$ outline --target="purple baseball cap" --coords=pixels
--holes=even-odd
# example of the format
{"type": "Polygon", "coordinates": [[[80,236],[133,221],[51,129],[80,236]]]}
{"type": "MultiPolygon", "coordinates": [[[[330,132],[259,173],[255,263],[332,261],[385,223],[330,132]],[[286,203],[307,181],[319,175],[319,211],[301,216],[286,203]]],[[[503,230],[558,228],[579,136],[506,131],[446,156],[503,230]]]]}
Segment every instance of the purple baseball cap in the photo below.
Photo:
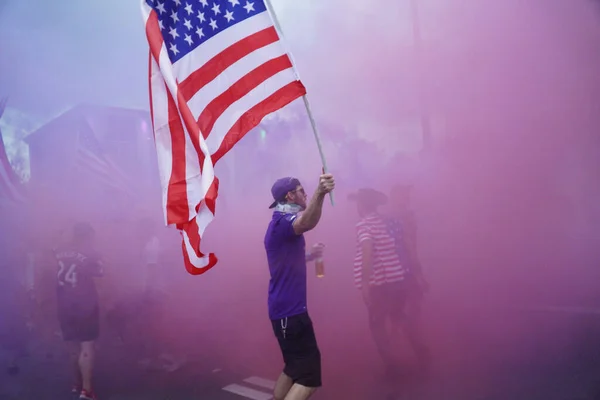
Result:
{"type": "Polygon", "coordinates": [[[272,186],[271,191],[274,201],[269,208],[273,208],[280,202],[284,202],[286,195],[290,192],[295,191],[298,186],[301,185],[299,180],[297,178],[289,177],[285,177],[277,180],[272,186]]]}

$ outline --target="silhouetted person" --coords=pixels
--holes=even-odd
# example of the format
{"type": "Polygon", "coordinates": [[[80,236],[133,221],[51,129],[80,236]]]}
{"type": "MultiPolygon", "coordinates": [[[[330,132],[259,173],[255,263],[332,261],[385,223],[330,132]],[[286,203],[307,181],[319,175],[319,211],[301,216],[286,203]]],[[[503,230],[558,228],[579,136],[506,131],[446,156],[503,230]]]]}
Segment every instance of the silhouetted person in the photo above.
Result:
{"type": "Polygon", "coordinates": [[[164,333],[172,330],[170,322],[169,305],[172,295],[168,287],[168,270],[160,237],[158,223],[151,218],[143,218],[137,222],[136,238],[140,239],[138,251],[139,279],[140,285],[132,290],[111,309],[107,313],[106,321],[109,328],[117,334],[122,344],[126,345],[136,352],[140,359],[138,363],[141,367],[151,369],[161,369],[172,372],[178,369],[182,366],[185,357],[175,357],[170,348],[173,344],[164,338],[164,333]]]}
{"type": "Polygon", "coordinates": [[[62,245],[55,250],[55,255],[58,267],[57,280],[57,304],[58,318],[63,338],[73,346],[71,354],[75,372],[75,384],[73,388],[73,395],[79,394],[79,399],[84,400],[96,399],[92,389],[92,374],[95,354],[94,343],[99,335],[99,301],[94,279],[103,275],[102,262],[98,254],[94,249],[95,232],[91,225],[84,223],[79,223],[74,226],[72,239],[69,244],[62,245]]]}
{"type": "Polygon", "coordinates": [[[387,219],[378,212],[378,208],[387,202],[387,195],[373,189],[366,188],[350,195],[349,200],[356,202],[360,220],[357,224],[357,247],[354,265],[354,279],[356,287],[362,292],[363,299],[368,310],[370,330],[377,348],[386,368],[387,375],[391,377],[397,373],[398,362],[393,352],[393,340],[396,336],[394,330],[387,329],[387,320],[391,322],[393,327],[404,327],[411,343],[420,356],[424,348],[420,343],[421,339],[418,334],[406,320],[406,305],[408,297],[407,278],[408,270],[402,263],[396,248],[396,244],[393,234],[390,230],[387,219]]]}
{"type": "Polygon", "coordinates": [[[410,202],[412,186],[404,185],[395,185],[390,193],[391,218],[388,219],[388,223],[396,243],[396,248],[403,265],[407,270],[406,278],[408,294],[407,303],[407,315],[410,322],[417,330],[420,323],[421,306],[423,295],[429,290],[429,284],[423,273],[417,250],[417,225],[415,215],[410,206],[410,202]]]}
{"type": "Polygon", "coordinates": [[[182,360],[178,360],[168,349],[169,343],[160,335],[170,326],[168,309],[170,298],[170,294],[167,287],[168,271],[163,254],[163,250],[159,236],[158,223],[152,219],[146,218],[140,222],[140,237],[143,242],[141,255],[145,278],[145,282],[143,298],[143,306],[144,310],[143,321],[141,327],[145,330],[143,342],[147,357],[139,361],[142,366],[164,369],[171,372],[180,369],[182,360]]]}
{"type": "Polygon", "coordinates": [[[22,213],[23,209],[14,207],[7,207],[3,205],[0,210],[0,269],[0,346],[8,356],[8,363],[4,366],[9,375],[19,374],[21,358],[27,355],[30,335],[27,326],[27,315],[30,311],[30,303],[26,292],[25,277],[25,250],[27,246],[24,218],[22,213]]]}
{"type": "Polygon", "coordinates": [[[11,375],[17,375],[20,370],[19,363],[21,358],[27,354],[27,350],[29,334],[27,327],[26,315],[28,311],[28,301],[25,288],[22,282],[25,263],[23,244],[24,235],[19,230],[18,215],[14,210],[8,208],[0,210],[0,216],[2,223],[0,227],[0,346],[8,354],[8,360],[6,372],[11,375]]]}
{"type": "Polygon", "coordinates": [[[423,343],[421,325],[421,306],[424,294],[429,290],[429,284],[423,273],[417,249],[417,224],[415,215],[410,205],[412,186],[408,185],[395,185],[390,192],[391,217],[386,219],[388,226],[396,245],[396,250],[400,258],[401,264],[406,268],[405,285],[407,294],[406,317],[404,326],[407,331],[408,337],[423,366],[428,365],[430,356],[428,348],[423,343]]]}
{"type": "Polygon", "coordinates": [[[279,400],[306,400],[322,385],[321,376],[321,357],[312,323],[307,311],[307,259],[316,255],[306,255],[304,233],[315,228],[320,219],[325,196],[334,189],[334,177],[330,174],[325,174],[320,176],[318,188],[308,204],[306,194],[298,179],[288,177],[277,180],[271,190],[274,201],[270,206],[274,211],[264,239],[270,273],[268,300],[269,317],[281,350],[285,364],[283,372],[278,379],[274,391],[274,399],[279,400]]]}

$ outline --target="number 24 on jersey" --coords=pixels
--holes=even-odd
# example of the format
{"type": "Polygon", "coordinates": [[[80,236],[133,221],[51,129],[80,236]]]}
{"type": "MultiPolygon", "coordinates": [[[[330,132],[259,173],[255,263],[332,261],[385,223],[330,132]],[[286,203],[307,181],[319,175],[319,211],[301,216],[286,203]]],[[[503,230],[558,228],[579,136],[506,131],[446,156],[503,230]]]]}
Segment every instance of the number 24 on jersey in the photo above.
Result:
{"type": "Polygon", "coordinates": [[[77,264],[75,263],[71,264],[68,268],[62,261],[58,261],[59,269],[57,277],[59,286],[64,286],[66,283],[74,287],[77,285],[77,264]]]}

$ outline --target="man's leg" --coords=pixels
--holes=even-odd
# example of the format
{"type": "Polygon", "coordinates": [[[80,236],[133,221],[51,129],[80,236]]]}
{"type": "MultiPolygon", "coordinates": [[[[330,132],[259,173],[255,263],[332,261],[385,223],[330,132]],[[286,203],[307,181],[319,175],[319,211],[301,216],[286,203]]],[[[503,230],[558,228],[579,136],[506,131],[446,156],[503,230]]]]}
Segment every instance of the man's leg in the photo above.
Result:
{"type": "Polygon", "coordinates": [[[317,342],[312,322],[308,314],[301,315],[299,319],[303,322],[298,344],[299,358],[294,360],[293,369],[295,369],[297,378],[285,398],[285,400],[304,400],[309,399],[322,384],[321,379],[321,354],[317,342]]]}
{"type": "Polygon", "coordinates": [[[82,381],[82,388],[86,391],[90,393],[92,392],[92,377],[94,358],[95,353],[93,341],[89,341],[85,342],[81,342],[80,348],[80,352],[78,360],[78,364],[81,375],[82,381]]]}
{"type": "Polygon", "coordinates": [[[401,324],[404,332],[419,361],[421,367],[427,367],[431,361],[431,357],[429,347],[426,345],[424,340],[420,322],[417,315],[411,314],[410,313],[405,316],[404,320],[401,324]]]}
{"type": "Polygon", "coordinates": [[[274,400],[283,400],[285,399],[293,384],[292,379],[284,373],[282,372],[277,381],[275,385],[274,392],[274,400]]]}
{"type": "Polygon", "coordinates": [[[73,321],[74,325],[77,329],[74,338],[79,344],[79,355],[77,360],[81,376],[82,388],[79,398],[81,400],[86,399],[95,399],[93,392],[92,377],[95,355],[95,342],[99,335],[99,308],[96,306],[88,315],[80,316],[73,321]]]}
{"type": "Polygon", "coordinates": [[[307,313],[305,313],[281,320],[273,321],[273,328],[281,349],[285,364],[284,372],[279,377],[275,387],[274,394],[275,400],[306,400],[321,386],[321,357],[311,320],[307,313]]]}
{"type": "Polygon", "coordinates": [[[81,351],[81,347],[79,343],[70,342],[69,345],[70,361],[74,376],[73,388],[73,392],[79,394],[82,388],[82,378],[81,369],[79,365],[79,360],[81,351]]]}
{"type": "Polygon", "coordinates": [[[312,394],[317,390],[317,388],[307,387],[297,383],[293,385],[292,379],[283,372],[279,377],[276,383],[274,393],[274,400],[304,400],[309,399],[312,394]]]}
{"type": "Polygon", "coordinates": [[[389,305],[383,291],[386,287],[373,287],[371,290],[371,303],[368,309],[369,326],[371,334],[381,358],[388,369],[395,364],[392,349],[391,339],[386,324],[387,321],[389,305]]]}
{"type": "Polygon", "coordinates": [[[71,315],[63,310],[59,310],[59,320],[61,335],[67,346],[69,354],[69,363],[73,378],[72,395],[78,397],[82,389],[82,381],[81,370],[79,365],[79,361],[81,350],[80,342],[77,337],[79,333],[79,321],[71,315]]]}
{"type": "Polygon", "coordinates": [[[9,358],[6,372],[10,375],[17,375],[20,371],[19,362],[26,352],[23,333],[16,330],[13,330],[3,335],[0,332],[0,348],[5,348],[8,354],[8,358],[9,358]]]}
{"type": "Polygon", "coordinates": [[[308,387],[295,383],[290,389],[287,395],[284,399],[287,400],[308,400],[317,389],[313,387],[308,387]]]}
{"type": "Polygon", "coordinates": [[[377,310],[369,310],[369,327],[378,352],[386,367],[391,367],[394,363],[394,359],[392,353],[392,349],[390,336],[387,330],[385,315],[377,310]]]}
{"type": "Polygon", "coordinates": [[[9,307],[7,302],[5,310],[4,305],[0,311],[0,319],[2,323],[2,331],[0,331],[0,347],[5,348],[9,356],[9,361],[7,371],[8,374],[15,375],[19,373],[19,360],[27,355],[28,337],[28,331],[22,310],[18,307],[9,307]]]}
{"type": "Polygon", "coordinates": [[[397,306],[392,309],[392,323],[395,329],[402,328],[413,350],[417,356],[422,367],[427,367],[430,362],[430,355],[428,347],[424,343],[420,320],[422,295],[418,287],[407,282],[408,284],[391,296],[390,300],[397,306]]]}

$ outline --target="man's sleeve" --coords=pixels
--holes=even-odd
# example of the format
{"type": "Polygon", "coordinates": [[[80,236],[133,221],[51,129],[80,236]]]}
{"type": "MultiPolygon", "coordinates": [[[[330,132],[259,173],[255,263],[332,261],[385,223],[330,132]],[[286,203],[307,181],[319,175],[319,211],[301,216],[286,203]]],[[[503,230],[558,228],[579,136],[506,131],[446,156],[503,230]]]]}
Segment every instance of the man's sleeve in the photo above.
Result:
{"type": "Polygon", "coordinates": [[[372,234],[370,230],[367,226],[361,224],[357,226],[357,237],[358,243],[359,245],[363,243],[368,240],[372,240],[373,238],[372,234]]]}
{"type": "Polygon", "coordinates": [[[288,238],[297,236],[294,230],[293,224],[298,215],[294,214],[287,214],[280,219],[276,227],[276,234],[282,238],[288,238]]]}

